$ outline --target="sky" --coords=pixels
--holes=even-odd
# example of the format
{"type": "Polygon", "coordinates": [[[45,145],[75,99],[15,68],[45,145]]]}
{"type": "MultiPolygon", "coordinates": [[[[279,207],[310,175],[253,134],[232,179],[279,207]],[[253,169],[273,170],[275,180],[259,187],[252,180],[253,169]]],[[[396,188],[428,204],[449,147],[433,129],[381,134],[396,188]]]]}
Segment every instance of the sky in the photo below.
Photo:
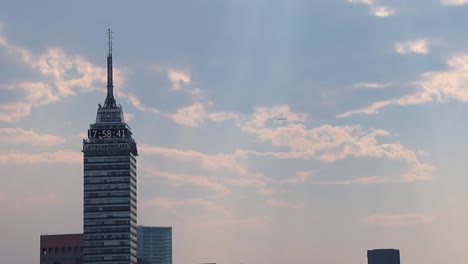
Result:
{"type": "Polygon", "coordinates": [[[301,0],[85,1],[2,1],[0,9],[0,263],[21,264],[38,262],[40,234],[82,233],[83,169],[82,142],[91,123],[95,122],[97,107],[105,100],[106,84],[107,28],[114,32],[113,57],[116,101],[121,105],[138,145],[138,224],[152,226],[173,226],[173,263],[270,264],[291,263],[366,264],[366,251],[375,248],[399,248],[402,264],[468,263],[468,193],[467,189],[468,109],[468,0],[301,0]]]}

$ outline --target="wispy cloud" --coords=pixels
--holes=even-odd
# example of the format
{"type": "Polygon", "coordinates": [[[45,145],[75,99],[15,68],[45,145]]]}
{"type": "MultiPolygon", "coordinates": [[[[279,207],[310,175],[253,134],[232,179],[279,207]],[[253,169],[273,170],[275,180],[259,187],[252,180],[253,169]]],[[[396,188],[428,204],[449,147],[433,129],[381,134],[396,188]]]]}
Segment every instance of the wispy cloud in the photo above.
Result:
{"type": "MultiPolygon", "coordinates": [[[[52,48],[43,53],[38,55],[34,54],[28,49],[15,45],[9,42],[0,29],[0,48],[4,49],[10,56],[17,59],[17,63],[29,68],[39,74],[38,80],[24,81],[0,84],[0,89],[15,90],[23,91],[26,95],[22,100],[8,103],[0,106],[0,121],[9,122],[22,118],[29,115],[34,107],[44,106],[68,96],[74,95],[78,92],[85,92],[95,90],[104,91],[104,85],[106,73],[105,68],[93,64],[86,59],[80,56],[72,56],[68,54],[61,48],[52,48]]],[[[118,69],[114,70],[116,82],[123,83],[123,73],[118,69]]]]}
{"type": "Polygon", "coordinates": [[[355,4],[360,4],[365,5],[369,7],[369,13],[374,16],[379,17],[386,17],[394,15],[397,12],[394,8],[377,4],[376,1],[372,0],[347,0],[348,3],[355,4]]]}
{"type": "Polygon", "coordinates": [[[239,118],[238,114],[231,112],[210,112],[204,104],[200,103],[194,103],[194,104],[177,109],[176,113],[167,115],[175,122],[179,124],[194,127],[198,127],[203,124],[207,120],[216,122],[220,122],[239,118]]]}
{"type": "Polygon", "coordinates": [[[428,54],[429,52],[429,43],[427,39],[418,39],[416,40],[409,41],[403,42],[399,42],[395,43],[395,51],[400,54],[416,53],[419,54],[428,54]]]}
{"type": "Polygon", "coordinates": [[[458,55],[454,56],[447,62],[449,69],[445,71],[435,72],[430,72],[423,74],[420,80],[413,83],[418,89],[415,93],[404,95],[398,98],[389,99],[375,102],[368,106],[359,109],[353,110],[337,115],[338,118],[342,118],[357,114],[377,114],[380,109],[392,105],[396,105],[403,106],[423,104],[436,101],[439,102],[444,102],[448,100],[455,100],[463,102],[468,102],[468,92],[464,85],[468,82],[468,55],[458,55]]]}
{"type": "Polygon", "coordinates": [[[374,4],[373,0],[346,0],[350,3],[355,4],[359,4],[372,5],[374,4]]]}
{"type": "Polygon", "coordinates": [[[267,199],[269,200],[265,200],[265,204],[271,207],[282,208],[296,209],[300,209],[304,208],[304,204],[300,203],[293,203],[278,199],[267,199]]]}
{"type": "Polygon", "coordinates": [[[131,94],[125,93],[121,91],[118,91],[117,94],[118,95],[127,99],[128,103],[137,109],[143,112],[147,112],[155,114],[162,114],[164,117],[164,114],[158,108],[150,106],[148,106],[142,103],[140,99],[136,96],[131,94]]]}
{"type": "Polygon", "coordinates": [[[33,145],[44,146],[49,146],[58,145],[64,143],[65,139],[59,136],[43,134],[39,134],[32,130],[27,130],[20,128],[0,128],[0,143],[9,144],[25,143],[33,145]]]}
{"type": "Polygon", "coordinates": [[[375,6],[370,9],[370,13],[374,16],[379,17],[386,17],[394,15],[396,12],[397,11],[393,8],[386,6],[375,6]]]}
{"type": "Polygon", "coordinates": [[[242,215],[235,211],[219,204],[218,203],[220,202],[202,198],[176,199],[165,197],[157,197],[149,200],[139,202],[139,206],[146,209],[148,208],[157,207],[158,211],[165,210],[173,213],[177,215],[179,219],[184,219],[189,227],[196,230],[234,230],[237,232],[241,231],[254,233],[259,232],[271,231],[271,223],[270,219],[263,217],[249,216],[244,214],[242,215]],[[196,214],[187,213],[187,212],[197,210],[196,214]]]}
{"type": "Polygon", "coordinates": [[[195,175],[190,175],[160,171],[155,171],[154,170],[145,172],[145,175],[149,175],[166,179],[173,183],[175,186],[182,185],[189,185],[206,188],[207,189],[216,192],[219,196],[224,196],[230,193],[230,190],[224,185],[215,179],[211,177],[195,175]]]}
{"type": "Polygon", "coordinates": [[[387,227],[400,227],[414,225],[425,224],[431,222],[433,219],[433,217],[425,214],[419,213],[412,213],[408,214],[392,214],[394,215],[377,214],[371,215],[366,218],[366,223],[377,225],[381,225],[387,227]]]}
{"type": "Polygon", "coordinates": [[[176,123],[188,126],[197,127],[201,125],[205,120],[207,116],[207,113],[205,108],[203,104],[199,103],[195,103],[195,104],[177,109],[176,113],[175,113],[171,115],[171,119],[176,123]]]}
{"type": "Polygon", "coordinates": [[[257,190],[257,193],[261,195],[268,196],[274,195],[279,193],[280,191],[276,190],[278,189],[270,188],[261,188],[257,190]]]}
{"type": "Polygon", "coordinates": [[[308,182],[312,177],[312,173],[308,171],[297,171],[294,176],[280,180],[270,180],[273,182],[277,184],[298,184],[308,182]]]}
{"type": "Polygon", "coordinates": [[[170,69],[172,70],[168,70],[168,77],[171,82],[173,91],[174,90],[181,90],[184,85],[187,85],[192,83],[191,75],[186,72],[180,70],[176,70],[170,69]]]}
{"type": "Polygon", "coordinates": [[[28,193],[19,195],[15,195],[4,193],[0,193],[0,207],[6,207],[18,209],[31,208],[36,208],[40,206],[46,206],[44,205],[50,206],[57,203],[59,200],[56,194],[52,193],[28,193]]]}
{"type": "Polygon", "coordinates": [[[361,83],[357,83],[351,86],[354,88],[359,89],[382,89],[388,87],[392,85],[392,83],[385,83],[367,82],[363,82],[361,83]]]}
{"type": "Polygon", "coordinates": [[[402,175],[398,176],[389,177],[381,176],[377,176],[361,177],[353,179],[337,181],[316,181],[312,184],[335,185],[360,184],[371,184],[394,183],[409,183],[417,181],[429,180],[432,179],[432,174],[436,171],[436,167],[432,165],[418,162],[412,165],[408,171],[402,175]]]}
{"type": "Polygon", "coordinates": [[[467,4],[468,4],[468,0],[441,0],[442,4],[446,5],[455,6],[461,6],[467,4]]]}
{"type": "Polygon", "coordinates": [[[232,112],[216,111],[212,110],[214,103],[206,98],[205,98],[203,89],[193,86],[193,82],[192,77],[188,71],[166,67],[159,65],[151,67],[157,72],[167,74],[167,77],[171,84],[171,90],[176,91],[182,91],[192,95],[191,99],[193,103],[179,107],[172,113],[163,111],[153,106],[143,104],[141,100],[137,96],[123,92],[118,92],[118,95],[127,98],[129,104],[133,105],[137,109],[141,111],[156,114],[169,119],[180,125],[194,127],[198,127],[202,125],[207,121],[220,122],[237,119],[241,116],[237,113],[232,112]]]}
{"type": "Polygon", "coordinates": [[[229,171],[234,172],[239,175],[245,175],[249,174],[248,169],[245,165],[242,164],[242,156],[234,154],[219,153],[215,154],[207,154],[200,152],[192,150],[182,150],[170,148],[166,148],[158,147],[147,145],[141,145],[139,148],[140,151],[147,154],[155,154],[183,161],[189,161],[198,164],[204,168],[211,170],[218,170],[229,171]]]}
{"type": "MultiPolygon", "coordinates": [[[[180,162],[187,162],[192,166],[196,166],[204,169],[210,172],[211,177],[205,177],[205,179],[211,182],[221,184],[225,186],[229,185],[246,187],[265,188],[271,183],[274,183],[264,176],[262,174],[250,171],[245,161],[246,157],[244,151],[236,151],[232,153],[225,153],[207,154],[192,150],[183,150],[157,147],[146,145],[142,145],[139,150],[147,155],[152,154],[159,155],[176,160],[180,162]]],[[[185,180],[182,177],[178,180],[185,180]]]]}
{"type": "Polygon", "coordinates": [[[0,154],[0,164],[49,164],[54,163],[77,164],[82,164],[82,155],[74,151],[57,151],[55,152],[48,152],[36,154],[15,152],[13,153],[4,153],[0,154]]]}
{"type": "Polygon", "coordinates": [[[177,200],[169,198],[163,197],[160,197],[140,202],[141,208],[146,208],[155,206],[173,210],[178,210],[185,207],[197,207],[210,213],[225,216],[232,216],[232,212],[208,199],[196,198],[177,200]]]}
{"type": "Polygon", "coordinates": [[[204,90],[198,87],[194,86],[195,85],[192,78],[190,71],[182,69],[175,69],[175,68],[162,65],[152,65],[152,69],[158,73],[166,74],[169,81],[171,85],[170,88],[173,91],[181,91],[193,96],[194,98],[203,99],[204,90]]]}

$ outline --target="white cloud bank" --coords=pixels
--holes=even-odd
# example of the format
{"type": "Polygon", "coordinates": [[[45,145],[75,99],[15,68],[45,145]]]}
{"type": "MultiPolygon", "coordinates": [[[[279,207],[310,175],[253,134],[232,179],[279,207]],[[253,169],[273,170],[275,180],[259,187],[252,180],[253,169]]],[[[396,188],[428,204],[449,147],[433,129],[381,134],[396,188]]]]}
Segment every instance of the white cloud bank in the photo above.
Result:
{"type": "Polygon", "coordinates": [[[268,156],[280,159],[313,159],[331,163],[351,157],[361,158],[359,157],[382,158],[393,160],[402,161],[409,165],[410,169],[404,174],[397,178],[385,178],[379,177],[361,178],[339,183],[343,184],[358,183],[408,182],[419,180],[427,180],[432,178],[431,174],[435,171],[435,167],[420,161],[416,153],[397,142],[393,143],[379,143],[379,138],[391,136],[390,132],[380,129],[365,129],[358,125],[335,126],[325,125],[314,128],[307,128],[304,123],[307,118],[306,114],[292,112],[287,105],[268,107],[258,107],[249,119],[239,125],[242,131],[255,135],[260,142],[269,142],[275,147],[287,148],[289,152],[267,152],[245,151],[247,155],[268,156]],[[280,125],[274,125],[274,117],[281,114],[287,118],[287,122],[280,125]]]}
{"type": "Polygon", "coordinates": [[[468,54],[461,55],[454,55],[447,63],[448,69],[444,71],[424,73],[419,81],[413,83],[418,89],[415,93],[404,95],[398,98],[394,98],[375,102],[368,106],[359,109],[353,110],[337,115],[338,118],[348,117],[355,114],[377,114],[380,109],[392,105],[396,105],[403,106],[423,104],[433,102],[444,102],[450,100],[454,100],[464,102],[468,102],[468,54]]]}

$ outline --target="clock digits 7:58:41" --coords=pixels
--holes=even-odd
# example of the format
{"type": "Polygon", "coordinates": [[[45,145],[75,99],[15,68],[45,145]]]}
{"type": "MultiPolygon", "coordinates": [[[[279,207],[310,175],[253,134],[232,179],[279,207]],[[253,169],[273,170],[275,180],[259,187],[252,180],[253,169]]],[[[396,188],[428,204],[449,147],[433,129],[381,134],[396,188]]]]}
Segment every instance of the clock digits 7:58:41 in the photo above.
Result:
{"type": "Polygon", "coordinates": [[[127,129],[89,129],[88,132],[88,137],[89,139],[96,138],[123,138],[128,137],[130,133],[127,129]]]}

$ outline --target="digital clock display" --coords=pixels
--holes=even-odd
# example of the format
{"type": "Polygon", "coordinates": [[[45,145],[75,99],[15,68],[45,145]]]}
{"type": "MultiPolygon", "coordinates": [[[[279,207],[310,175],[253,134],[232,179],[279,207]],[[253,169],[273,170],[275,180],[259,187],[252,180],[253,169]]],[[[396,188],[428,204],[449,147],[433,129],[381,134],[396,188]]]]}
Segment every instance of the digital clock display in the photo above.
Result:
{"type": "Polygon", "coordinates": [[[125,138],[130,136],[130,132],[126,129],[89,129],[88,132],[88,137],[89,139],[96,138],[125,138]]]}

